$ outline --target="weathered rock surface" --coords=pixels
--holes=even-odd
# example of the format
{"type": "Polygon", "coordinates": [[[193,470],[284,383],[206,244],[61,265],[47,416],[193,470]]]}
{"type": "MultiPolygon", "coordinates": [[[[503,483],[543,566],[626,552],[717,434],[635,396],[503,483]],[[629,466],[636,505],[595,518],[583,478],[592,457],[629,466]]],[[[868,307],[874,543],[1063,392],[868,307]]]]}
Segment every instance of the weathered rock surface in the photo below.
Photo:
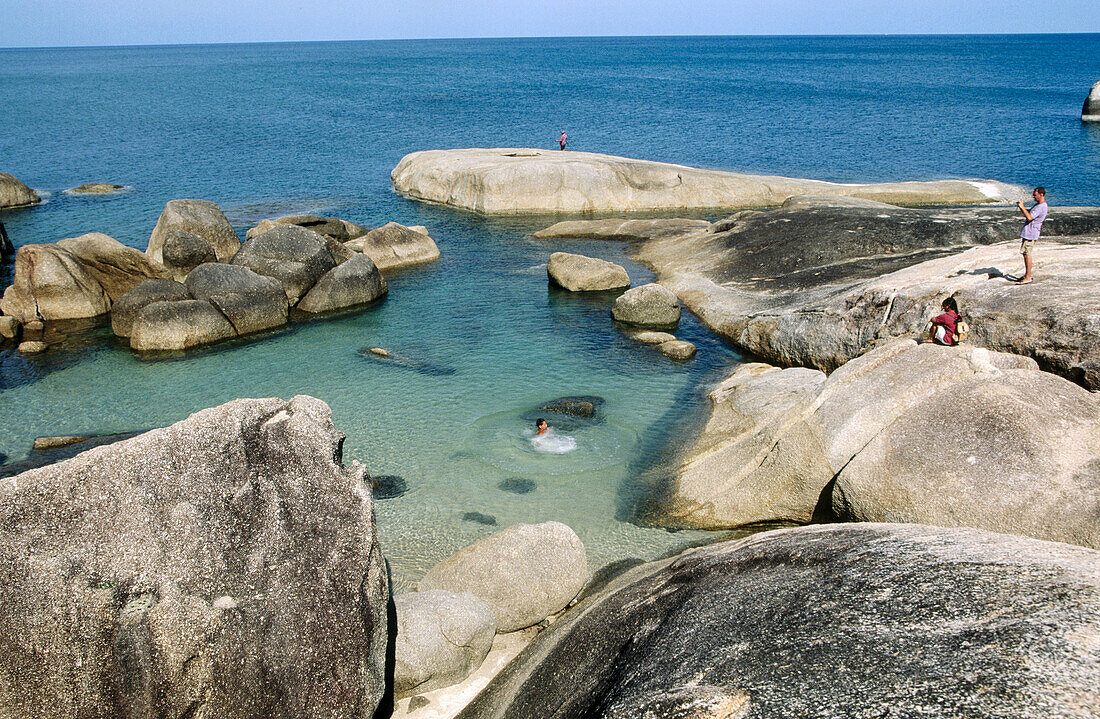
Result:
{"type": "Polygon", "coordinates": [[[821,372],[798,368],[782,370],[758,364],[743,365],[712,393],[713,412],[700,440],[686,455],[664,508],[686,525],[715,528],[772,522],[809,522],[816,512],[833,508],[844,518],[914,522],[951,526],[968,526],[1100,548],[1100,409],[1100,397],[1054,375],[1039,371],[1031,359],[967,346],[944,347],[896,339],[843,366],[826,379],[821,372]]]}
{"type": "Polygon", "coordinates": [[[928,716],[1031,719],[1100,715],[1100,642],[1100,553],[1087,549],[972,530],[947,530],[921,526],[864,524],[818,526],[770,532],[702,548],[628,571],[546,630],[459,715],[461,719],[543,719],[547,717],[743,717],[785,719],[789,717],[928,716]]]}
{"type": "Polygon", "coordinates": [[[167,203],[150,237],[146,253],[150,258],[159,263],[163,263],[163,247],[169,230],[174,230],[196,234],[214,248],[218,262],[226,262],[240,249],[241,244],[234,230],[216,203],[203,200],[189,199],[176,199],[167,203]]]}
{"type": "Polygon", "coordinates": [[[678,339],[672,334],[666,332],[647,330],[631,330],[624,333],[630,338],[645,344],[658,345],[678,339]]]}
{"type": "Polygon", "coordinates": [[[246,241],[230,262],[234,265],[245,267],[259,274],[276,279],[282,284],[291,306],[296,305],[300,298],[327,272],[338,265],[324,237],[314,232],[295,225],[282,225],[246,241]]]}
{"type": "Polygon", "coordinates": [[[0,600],[0,715],[35,717],[207,716],[257,718],[281,716],[370,717],[384,690],[387,581],[362,467],[341,465],[341,435],[332,425],[327,405],[309,397],[296,397],[288,403],[278,399],[239,400],[196,414],[180,423],[0,482],[0,600]]]}
{"type": "Polygon", "coordinates": [[[60,240],[55,244],[71,253],[100,285],[113,302],[147,279],[163,278],[167,275],[163,267],[151,261],[140,251],[125,245],[102,233],[89,233],[75,238],[60,240]]]}
{"type": "Polygon", "coordinates": [[[407,593],[395,596],[397,623],[395,650],[394,697],[398,699],[456,684],[478,668],[492,647],[496,626],[492,611],[487,604],[472,594],[455,594],[444,590],[407,593]]]}
{"type": "Polygon", "coordinates": [[[686,341],[676,339],[657,344],[657,349],[663,354],[671,359],[682,361],[689,359],[695,355],[697,350],[694,344],[686,341]]]}
{"type": "Polygon", "coordinates": [[[710,225],[708,221],[682,218],[644,219],[609,218],[597,220],[569,220],[560,222],[532,234],[535,239],[582,238],[627,241],[647,240],[667,236],[678,236],[689,232],[708,229],[710,225]]]}
{"type": "Polygon", "coordinates": [[[229,320],[208,301],[183,300],[179,301],[162,301],[151,303],[140,310],[132,324],[130,332],[130,347],[139,351],[179,351],[212,343],[235,337],[237,333],[229,320]]]}
{"type": "Polygon", "coordinates": [[[14,317],[4,315],[0,317],[0,338],[10,340],[18,338],[21,327],[19,320],[14,317]]]}
{"type": "Polygon", "coordinates": [[[297,309],[311,313],[322,313],[351,307],[373,301],[389,291],[386,282],[371,259],[365,255],[357,255],[346,262],[332,269],[322,276],[297,305],[297,309]]]}
{"type": "Polygon", "coordinates": [[[244,267],[209,262],[194,269],[184,283],[194,299],[207,301],[228,319],[237,335],[245,335],[287,324],[289,309],[286,294],[278,281],[258,274],[244,267]]]}
{"type": "Polygon", "coordinates": [[[741,174],[583,152],[551,152],[532,149],[499,148],[420,151],[405,156],[390,174],[395,190],[412,198],[435,202],[487,214],[664,210],[777,206],[792,195],[807,194],[855,196],[908,206],[978,204],[1026,198],[1022,188],[991,181],[964,181],[954,180],[853,185],[782,177],[741,174]]]}
{"type": "Polygon", "coordinates": [[[1093,85],[1089,94],[1084,102],[1082,110],[1082,121],[1089,122],[1100,122],[1100,81],[1093,85]]]}
{"type": "Polygon", "coordinates": [[[86,183],[79,186],[65,191],[71,194],[106,194],[120,190],[125,189],[124,185],[113,184],[109,183],[86,183]]]}
{"type": "Polygon", "coordinates": [[[654,282],[629,289],[617,298],[612,308],[612,316],[617,321],[639,327],[666,329],[675,327],[679,321],[681,311],[679,299],[672,291],[654,282]]]}
{"type": "Polygon", "coordinates": [[[437,260],[441,256],[437,245],[423,226],[406,227],[395,222],[390,222],[383,226],[366,232],[363,237],[348,242],[347,246],[368,255],[381,271],[437,260]]]}
{"type": "Polygon", "coordinates": [[[162,261],[171,278],[181,282],[193,269],[201,264],[217,262],[217,257],[213,247],[201,237],[193,233],[174,230],[170,230],[165,233],[165,237],[162,249],[162,261]]]}
{"type": "Polygon", "coordinates": [[[571,291],[600,291],[620,289],[630,287],[630,279],[625,269],[620,265],[600,259],[564,252],[556,252],[551,254],[547,264],[547,275],[554,284],[571,291]]]}
{"type": "Polygon", "coordinates": [[[548,522],[537,525],[516,524],[469,546],[433,567],[419,583],[419,591],[442,590],[460,594],[468,591],[491,606],[499,632],[508,632],[530,626],[565,608],[584,586],[589,577],[584,547],[572,529],[558,522],[548,522]]]}
{"type": "Polygon", "coordinates": [[[0,172],[0,208],[18,207],[40,203],[41,199],[36,192],[17,179],[11,174],[0,172]]]}
{"type": "Polygon", "coordinates": [[[13,271],[13,283],[4,292],[0,305],[0,311],[25,323],[35,320],[54,320],[97,317],[108,312],[111,300],[94,275],[72,253],[54,244],[30,244],[21,246],[16,254],[13,271]]]}
{"type": "Polygon", "coordinates": [[[1001,278],[1004,272],[1020,270],[1017,217],[1004,208],[945,210],[906,210],[873,203],[796,198],[781,210],[744,215],[716,233],[697,232],[674,239],[657,239],[637,247],[637,258],[655,268],[661,283],[673,290],[692,311],[718,334],[761,358],[781,364],[810,366],[830,371],[885,338],[923,333],[944,298],[954,294],[973,329],[969,341],[994,349],[1033,356],[1043,367],[1092,388],[1100,388],[1100,351],[1096,330],[1100,323],[1100,208],[1057,208],[1038,249],[1038,285],[1016,286],[1001,278]],[[962,251],[973,244],[1000,243],[962,251]]]}
{"type": "Polygon", "coordinates": [[[112,330],[116,336],[125,338],[130,336],[133,323],[142,309],[155,302],[187,300],[193,299],[186,286],[179,282],[165,279],[149,279],[139,284],[113,304],[110,311],[112,330]]]}
{"type": "Polygon", "coordinates": [[[17,351],[24,354],[38,354],[44,352],[48,349],[48,344],[42,341],[36,340],[27,340],[19,343],[17,347],[17,351]]]}
{"type": "Polygon", "coordinates": [[[312,215],[289,215],[276,218],[263,220],[254,227],[249,229],[246,233],[246,240],[260,235],[281,225],[294,225],[308,229],[343,243],[360,237],[367,232],[367,228],[348,221],[337,218],[329,218],[312,215]]]}

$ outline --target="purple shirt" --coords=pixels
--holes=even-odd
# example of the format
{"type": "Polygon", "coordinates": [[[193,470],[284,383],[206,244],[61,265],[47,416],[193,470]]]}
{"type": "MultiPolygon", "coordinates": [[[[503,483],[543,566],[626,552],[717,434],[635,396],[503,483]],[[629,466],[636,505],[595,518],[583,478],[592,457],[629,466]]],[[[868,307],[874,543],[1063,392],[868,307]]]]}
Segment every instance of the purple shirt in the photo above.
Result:
{"type": "Polygon", "coordinates": [[[1046,218],[1048,213],[1048,204],[1044,201],[1037,204],[1029,210],[1033,219],[1025,224],[1021,232],[1020,237],[1026,240],[1038,240],[1042,224],[1046,218]]]}

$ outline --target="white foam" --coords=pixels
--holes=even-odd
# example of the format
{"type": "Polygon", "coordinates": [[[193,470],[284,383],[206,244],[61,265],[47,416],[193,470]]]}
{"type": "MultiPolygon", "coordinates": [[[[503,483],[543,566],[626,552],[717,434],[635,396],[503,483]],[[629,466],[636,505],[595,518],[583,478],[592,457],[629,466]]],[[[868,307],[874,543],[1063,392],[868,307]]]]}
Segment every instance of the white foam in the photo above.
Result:
{"type": "Polygon", "coordinates": [[[577,443],[574,437],[566,435],[560,435],[554,434],[552,430],[548,430],[546,433],[533,435],[530,439],[532,446],[538,451],[556,454],[564,454],[573,451],[577,448],[577,443]]]}
{"type": "Polygon", "coordinates": [[[1004,194],[996,183],[975,181],[966,181],[980,191],[983,195],[990,199],[997,200],[1004,200],[1008,199],[1004,194]]]}

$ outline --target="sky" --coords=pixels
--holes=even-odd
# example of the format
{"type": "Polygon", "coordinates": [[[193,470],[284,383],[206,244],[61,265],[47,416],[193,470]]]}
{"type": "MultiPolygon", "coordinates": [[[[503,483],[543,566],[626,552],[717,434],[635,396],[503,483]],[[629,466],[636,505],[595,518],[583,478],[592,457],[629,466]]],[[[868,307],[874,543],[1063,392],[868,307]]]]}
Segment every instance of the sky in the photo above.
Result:
{"type": "Polygon", "coordinates": [[[1048,0],[1028,3],[999,0],[634,0],[543,0],[535,3],[498,0],[30,0],[0,0],[0,47],[23,47],[427,38],[648,35],[916,34],[961,33],[1100,33],[1100,0],[1048,0]]]}

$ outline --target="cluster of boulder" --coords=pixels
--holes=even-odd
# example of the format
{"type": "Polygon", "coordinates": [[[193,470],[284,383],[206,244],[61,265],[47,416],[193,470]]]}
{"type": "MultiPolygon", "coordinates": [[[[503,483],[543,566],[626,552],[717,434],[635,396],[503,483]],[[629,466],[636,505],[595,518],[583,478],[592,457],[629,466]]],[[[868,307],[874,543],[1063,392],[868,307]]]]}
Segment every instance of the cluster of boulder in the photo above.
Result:
{"type": "Polygon", "coordinates": [[[16,253],[13,282],[0,301],[0,332],[17,336],[22,323],[111,316],[112,330],[138,351],[182,350],[286,325],[292,310],[310,314],[326,313],[366,304],[385,294],[388,288],[378,264],[387,270],[439,258],[439,249],[423,227],[406,228],[393,222],[372,231],[341,219],[299,215],[267,220],[248,231],[243,245],[217,204],[200,200],[174,200],[167,203],[151,235],[144,254],[98,232],[50,244],[26,244],[16,253]]]}

